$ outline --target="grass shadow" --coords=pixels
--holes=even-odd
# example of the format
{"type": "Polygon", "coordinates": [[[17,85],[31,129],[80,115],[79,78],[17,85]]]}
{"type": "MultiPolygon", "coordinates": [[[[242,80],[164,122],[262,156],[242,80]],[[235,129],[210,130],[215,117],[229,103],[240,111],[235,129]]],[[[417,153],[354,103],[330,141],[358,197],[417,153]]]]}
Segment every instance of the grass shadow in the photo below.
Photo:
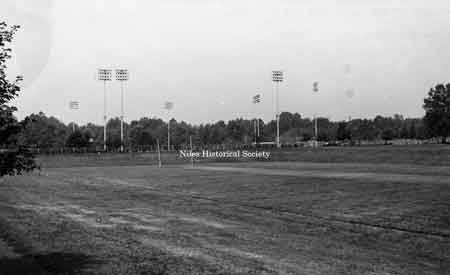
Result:
{"type": "Polygon", "coordinates": [[[3,275],[38,275],[61,274],[70,275],[75,274],[79,274],[81,270],[90,265],[98,263],[93,257],[81,254],[69,253],[55,253],[32,255],[28,255],[18,258],[0,258],[0,273],[3,275]]]}

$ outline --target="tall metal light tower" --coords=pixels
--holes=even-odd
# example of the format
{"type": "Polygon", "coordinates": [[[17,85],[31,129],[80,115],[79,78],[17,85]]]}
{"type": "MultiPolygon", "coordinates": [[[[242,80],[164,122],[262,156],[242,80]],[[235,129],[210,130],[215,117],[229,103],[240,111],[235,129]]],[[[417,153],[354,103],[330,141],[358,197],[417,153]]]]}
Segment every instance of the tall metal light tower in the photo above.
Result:
{"type": "MultiPolygon", "coordinates": [[[[77,101],[70,101],[69,104],[69,108],[74,111],[79,109],[79,102],[77,101]]],[[[73,129],[72,133],[76,132],[75,131],[75,123],[73,120],[72,125],[72,131],[73,129]]]]}
{"type": "Polygon", "coordinates": [[[275,84],[276,102],[276,119],[277,127],[276,140],[277,148],[279,148],[281,147],[280,142],[280,133],[279,124],[280,120],[279,109],[279,83],[282,82],[283,82],[283,71],[279,70],[274,70],[276,71],[272,71],[272,80],[275,84]]]}
{"type": "Polygon", "coordinates": [[[127,69],[116,69],[116,80],[119,81],[120,81],[121,85],[121,144],[120,151],[123,152],[124,150],[124,133],[123,129],[124,113],[124,82],[129,80],[129,74],[127,69]]]}
{"type": "MultiPolygon", "coordinates": [[[[170,117],[169,115],[168,122],[168,149],[166,150],[170,151],[170,117]]],[[[169,111],[173,108],[173,102],[165,102],[164,108],[169,111]]]]}
{"type": "MultiPolygon", "coordinates": [[[[317,118],[317,114],[315,114],[314,117],[314,141],[315,139],[314,146],[317,147],[318,145],[318,127],[317,118]]],[[[313,85],[313,92],[316,93],[319,91],[319,84],[318,82],[314,82],[313,85]]]]}
{"type": "Polygon", "coordinates": [[[106,101],[106,82],[112,80],[112,70],[108,69],[98,69],[98,80],[104,82],[104,128],[104,151],[108,150],[107,149],[107,145],[106,128],[107,120],[106,101]]]}
{"type": "MultiPolygon", "coordinates": [[[[255,126],[254,124],[255,130],[255,146],[257,146],[257,143],[259,135],[259,118],[257,114],[255,120],[255,126]]],[[[261,99],[261,95],[259,94],[255,94],[257,95],[253,96],[253,102],[255,105],[255,106],[260,103],[261,99]]]]}

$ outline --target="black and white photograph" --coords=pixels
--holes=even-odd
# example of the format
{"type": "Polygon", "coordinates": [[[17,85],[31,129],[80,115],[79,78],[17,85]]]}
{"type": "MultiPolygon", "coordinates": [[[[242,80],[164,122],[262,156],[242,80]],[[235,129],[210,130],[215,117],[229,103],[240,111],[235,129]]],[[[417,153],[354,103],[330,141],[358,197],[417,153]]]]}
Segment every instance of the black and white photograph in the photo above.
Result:
{"type": "Polygon", "coordinates": [[[0,275],[201,275],[205,274],[274,275],[450,275],[450,2],[446,0],[46,0],[0,0],[0,275]]]}

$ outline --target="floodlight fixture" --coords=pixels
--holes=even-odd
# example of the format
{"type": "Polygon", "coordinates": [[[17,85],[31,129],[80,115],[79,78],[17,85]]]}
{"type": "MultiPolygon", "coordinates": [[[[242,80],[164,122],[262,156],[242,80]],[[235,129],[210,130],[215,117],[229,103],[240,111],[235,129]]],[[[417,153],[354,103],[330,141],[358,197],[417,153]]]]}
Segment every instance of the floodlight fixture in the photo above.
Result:
{"type": "Polygon", "coordinates": [[[313,92],[318,92],[319,90],[319,81],[318,83],[317,81],[313,83],[313,92]]]}
{"type": "Polygon", "coordinates": [[[259,94],[255,94],[257,95],[253,96],[253,103],[256,104],[260,103],[261,97],[261,95],[259,94]]]}
{"type": "Polygon", "coordinates": [[[127,69],[117,69],[115,70],[116,74],[116,80],[119,81],[128,81],[129,79],[129,73],[127,69]]]}
{"type": "Polygon", "coordinates": [[[73,110],[75,110],[79,109],[79,102],[77,101],[70,101],[69,104],[69,108],[73,110]]]}
{"type": "Polygon", "coordinates": [[[283,71],[279,70],[275,70],[273,71],[272,72],[272,78],[273,82],[282,82],[284,80],[284,76],[283,71]]]}
{"type": "Polygon", "coordinates": [[[166,110],[171,110],[172,109],[174,105],[173,102],[165,102],[164,107],[166,110]]]}
{"type": "Polygon", "coordinates": [[[98,69],[98,80],[103,81],[111,81],[112,79],[112,70],[110,69],[98,69]]]}

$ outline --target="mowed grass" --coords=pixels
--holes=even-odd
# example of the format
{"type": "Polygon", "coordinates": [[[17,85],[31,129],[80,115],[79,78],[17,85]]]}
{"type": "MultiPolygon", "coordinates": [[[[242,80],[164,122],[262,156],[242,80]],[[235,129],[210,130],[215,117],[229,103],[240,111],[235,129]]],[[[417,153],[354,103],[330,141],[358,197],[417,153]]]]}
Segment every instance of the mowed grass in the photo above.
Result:
{"type": "MultiPolygon", "coordinates": [[[[271,156],[268,162],[279,161],[311,162],[330,163],[348,163],[397,164],[450,166],[450,145],[441,145],[432,144],[428,145],[392,146],[365,146],[343,147],[298,148],[274,149],[269,149],[259,148],[258,151],[271,151],[271,156]]],[[[155,151],[145,153],[126,153],[122,154],[112,153],[84,154],[60,155],[42,155],[38,156],[37,160],[40,165],[47,168],[67,167],[108,166],[158,165],[158,155],[155,151]]],[[[190,162],[189,158],[181,158],[178,152],[174,151],[172,152],[162,152],[161,157],[163,164],[186,164],[190,162]]],[[[246,162],[248,159],[230,159],[197,159],[194,161],[203,163],[212,161],[217,162],[246,162]]],[[[252,151],[255,149],[248,149],[247,150],[252,151]]]]}
{"type": "Polygon", "coordinates": [[[450,274],[450,173],[446,161],[427,165],[396,161],[394,165],[386,162],[311,162],[301,159],[301,161],[215,163],[198,163],[193,168],[188,165],[175,165],[158,168],[153,165],[134,165],[87,167],[44,168],[40,175],[34,174],[2,179],[0,185],[0,252],[4,256],[0,261],[0,270],[18,274],[325,274],[450,274]]]}

